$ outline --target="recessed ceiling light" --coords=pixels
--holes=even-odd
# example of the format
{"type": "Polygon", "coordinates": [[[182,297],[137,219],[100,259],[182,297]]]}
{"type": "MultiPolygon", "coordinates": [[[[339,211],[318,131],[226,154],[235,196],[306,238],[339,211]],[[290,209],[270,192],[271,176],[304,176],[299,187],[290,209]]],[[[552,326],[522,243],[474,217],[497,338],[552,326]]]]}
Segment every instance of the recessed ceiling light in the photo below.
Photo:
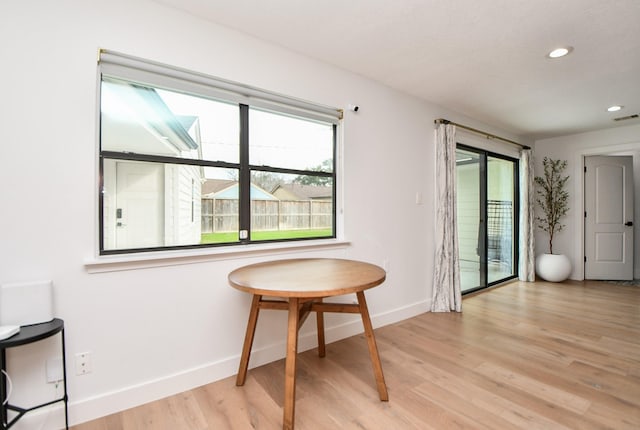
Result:
{"type": "Polygon", "coordinates": [[[618,105],[614,105],[607,108],[607,111],[611,112],[615,112],[619,111],[624,107],[622,106],[618,105]]]}
{"type": "Polygon", "coordinates": [[[574,49],[571,47],[563,47],[555,49],[548,54],[548,57],[553,58],[559,58],[567,55],[574,49]]]}

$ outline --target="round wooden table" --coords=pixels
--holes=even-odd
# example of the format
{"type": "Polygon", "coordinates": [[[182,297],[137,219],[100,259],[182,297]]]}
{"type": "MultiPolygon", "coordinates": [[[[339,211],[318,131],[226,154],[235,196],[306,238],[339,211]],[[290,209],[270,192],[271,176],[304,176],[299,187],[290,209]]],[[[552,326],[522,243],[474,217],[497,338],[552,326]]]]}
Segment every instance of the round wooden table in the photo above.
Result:
{"type": "Polygon", "coordinates": [[[342,259],[320,258],[279,260],[254,264],[242,267],[231,272],[228,276],[230,285],[253,296],[237,378],[236,385],[242,386],[245,381],[254,335],[260,309],[284,310],[288,311],[288,325],[285,370],[285,385],[283,429],[294,429],[296,360],[297,354],[298,332],[310,312],[316,312],[319,357],[325,357],[324,321],[323,312],[357,313],[361,315],[379,395],[381,401],[388,401],[388,395],[377,347],[364,294],[364,290],[380,285],[386,279],[386,272],[378,266],[364,262],[342,259]],[[356,293],[358,304],[328,303],[322,300],[327,297],[337,296],[356,293]],[[275,298],[280,300],[264,299],[263,296],[275,298]]]}

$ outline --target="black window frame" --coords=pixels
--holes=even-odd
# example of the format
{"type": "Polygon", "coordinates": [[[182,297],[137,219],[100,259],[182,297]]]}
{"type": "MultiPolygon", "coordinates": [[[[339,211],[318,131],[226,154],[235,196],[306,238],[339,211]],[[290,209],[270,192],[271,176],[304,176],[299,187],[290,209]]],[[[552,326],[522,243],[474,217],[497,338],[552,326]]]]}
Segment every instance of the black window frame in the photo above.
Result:
{"type": "Polygon", "coordinates": [[[342,119],[342,110],[318,105],[244,85],[118,53],[102,50],[99,65],[98,82],[98,139],[99,151],[98,160],[99,178],[98,183],[99,255],[114,255],[173,250],[214,248],[278,242],[313,241],[337,238],[337,182],[338,128],[342,119]],[[232,242],[112,249],[105,249],[104,184],[104,160],[120,160],[177,165],[234,169],[238,170],[239,202],[239,241],[232,242]],[[215,161],[117,151],[103,150],[101,139],[101,97],[100,88],[104,76],[156,88],[185,92],[238,105],[239,116],[239,163],[215,161]],[[251,172],[265,172],[331,178],[332,186],[332,234],[328,236],[258,240],[251,240],[251,172]],[[250,164],[249,119],[250,108],[255,108],[273,113],[332,123],[332,165],[331,172],[315,170],[294,169],[250,164]],[[178,85],[162,85],[135,78],[139,76],[155,76],[178,85]],[[247,92],[250,100],[256,99],[256,104],[236,101],[246,99],[247,92]],[[206,92],[189,91],[191,87],[202,88],[211,90],[206,92]],[[180,85],[180,78],[185,85],[180,85]]]}
{"type": "Polygon", "coordinates": [[[462,143],[456,142],[456,149],[472,152],[479,156],[479,172],[480,176],[479,189],[480,206],[479,221],[482,228],[482,233],[480,237],[480,286],[463,291],[462,295],[470,294],[516,278],[518,277],[519,257],[519,241],[520,193],[519,168],[520,170],[519,160],[513,157],[479,148],[462,143]],[[488,157],[509,161],[513,163],[513,191],[514,195],[513,208],[514,217],[513,224],[513,238],[514,242],[512,267],[513,271],[512,275],[489,282],[488,279],[488,246],[489,242],[487,225],[488,209],[488,201],[487,197],[488,191],[488,157]]]}

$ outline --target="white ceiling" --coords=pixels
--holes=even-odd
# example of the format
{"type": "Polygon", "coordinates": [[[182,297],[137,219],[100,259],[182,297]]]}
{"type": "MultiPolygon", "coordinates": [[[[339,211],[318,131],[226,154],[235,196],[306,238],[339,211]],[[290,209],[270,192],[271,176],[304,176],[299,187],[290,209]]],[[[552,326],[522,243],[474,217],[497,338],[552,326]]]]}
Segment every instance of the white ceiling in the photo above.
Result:
{"type": "Polygon", "coordinates": [[[161,3],[337,66],[523,137],[535,139],[625,125],[640,124],[640,119],[614,122],[613,118],[640,113],[640,0],[261,0],[155,0],[161,3]],[[568,57],[552,60],[545,56],[551,49],[565,45],[574,46],[573,52],[568,57]],[[622,112],[610,113],[605,109],[612,104],[624,105],[622,112]]]}

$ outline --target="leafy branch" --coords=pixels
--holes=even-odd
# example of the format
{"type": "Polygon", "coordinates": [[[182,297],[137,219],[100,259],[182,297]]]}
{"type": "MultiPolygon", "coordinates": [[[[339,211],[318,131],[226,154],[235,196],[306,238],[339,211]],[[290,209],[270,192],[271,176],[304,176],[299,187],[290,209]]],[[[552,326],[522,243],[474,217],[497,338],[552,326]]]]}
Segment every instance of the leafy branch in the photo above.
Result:
{"type": "Polygon", "coordinates": [[[534,178],[535,182],[538,187],[536,191],[537,195],[536,201],[542,210],[543,216],[536,216],[538,227],[549,234],[549,252],[553,255],[553,240],[555,233],[562,231],[565,225],[561,223],[561,219],[566,214],[569,209],[568,203],[569,197],[569,193],[564,189],[569,176],[562,176],[567,166],[567,160],[555,160],[544,157],[543,161],[544,171],[544,177],[538,176],[534,178]]]}

